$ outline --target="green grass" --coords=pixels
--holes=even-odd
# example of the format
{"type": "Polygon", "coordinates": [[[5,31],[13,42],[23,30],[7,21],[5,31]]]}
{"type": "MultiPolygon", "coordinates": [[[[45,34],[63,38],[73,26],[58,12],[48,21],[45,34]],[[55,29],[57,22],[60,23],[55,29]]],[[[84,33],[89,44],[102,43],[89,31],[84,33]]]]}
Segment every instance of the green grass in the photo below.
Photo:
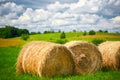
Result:
{"type": "MultiPolygon", "coordinates": [[[[119,80],[120,78],[120,71],[110,71],[112,70],[104,71],[102,70],[97,72],[93,74],[77,75],[73,74],[73,75],[62,76],[58,76],[53,78],[41,78],[35,75],[31,74],[26,74],[16,75],[16,64],[17,58],[19,54],[20,49],[21,51],[21,46],[28,42],[33,41],[39,40],[42,41],[47,41],[60,43],[64,43],[68,41],[74,40],[78,40],[93,41],[95,39],[99,39],[97,38],[85,38],[81,35],[84,33],[80,32],[68,32],[70,33],[66,33],[66,39],[62,39],[61,41],[60,37],[60,33],[54,33],[46,34],[42,34],[30,35],[30,38],[26,41],[22,40],[22,42],[20,46],[14,47],[16,46],[12,47],[0,47],[0,80],[119,80]]],[[[112,35],[117,37],[119,38],[102,38],[102,40],[109,40],[120,41],[120,34],[106,33],[98,33],[96,34],[107,35],[112,35]]],[[[16,37],[18,38],[9,38],[12,39],[20,39],[20,37],[16,37]]]]}
{"type": "Polygon", "coordinates": [[[15,62],[16,64],[18,54],[20,50],[20,48],[14,47],[0,47],[0,80],[8,80],[13,79],[11,78],[15,76],[15,62]]]}
{"type": "MultiPolygon", "coordinates": [[[[37,40],[41,40],[46,41],[54,42],[59,39],[60,39],[60,34],[62,33],[52,33],[48,34],[41,34],[31,35],[29,41],[37,40]]],[[[77,36],[81,36],[83,34],[80,32],[70,32],[66,33],[66,39],[73,38],[77,36]]]]}

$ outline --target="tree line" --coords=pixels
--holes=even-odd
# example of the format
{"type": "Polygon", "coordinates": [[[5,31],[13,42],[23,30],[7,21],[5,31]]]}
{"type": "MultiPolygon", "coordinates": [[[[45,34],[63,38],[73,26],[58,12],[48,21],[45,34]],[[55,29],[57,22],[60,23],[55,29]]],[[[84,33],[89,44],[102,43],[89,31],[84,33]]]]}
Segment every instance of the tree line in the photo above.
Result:
{"type": "MultiPolygon", "coordinates": [[[[6,26],[2,28],[0,28],[0,38],[9,38],[22,36],[26,36],[27,34],[27,37],[30,33],[31,35],[34,34],[41,34],[41,32],[34,32],[28,33],[30,32],[26,29],[20,29],[13,26],[6,26]]],[[[86,35],[94,35],[97,33],[93,30],[91,30],[88,32],[84,31],[83,33],[84,37],[86,35]]],[[[57,32],[61,33],[61,34],[60,38],[63,39],[61,38],[65,38],[65,33],[60,31],[60,30],[57,32]]],[[[53,31],[44,31],[43,34],[55,33],[55,31],[51,30],[53,31]]],[[[104,31],[100,30],[97,32],[103,32],[107,33],[109,31],[104,31]]],[[[75,30],[73,30],[73,32],[78,32],[75,30]]]]}
{"type": "Polygon", "coordinates": [[[16,28],[13,26],[6,26],[2,28],[0,28],[0,38],[7,38],[18,37],[22,35],[23,34],[29,34],[29,31],[26,29],[22,29],[16,28]]]}

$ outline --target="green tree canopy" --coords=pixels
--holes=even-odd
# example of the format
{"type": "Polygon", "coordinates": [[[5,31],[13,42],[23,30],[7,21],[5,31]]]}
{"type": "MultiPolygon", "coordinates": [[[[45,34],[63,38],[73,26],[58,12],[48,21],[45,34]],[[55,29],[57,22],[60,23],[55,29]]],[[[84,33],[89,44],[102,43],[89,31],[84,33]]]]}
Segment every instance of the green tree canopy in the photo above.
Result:
{"type": "Polygon", "coordinates": [[[89,35],[95,35],[97,33],[93,30],[90,30],[89,33],[89,35]]]}
{"type": "Polygon", "coordinates": [[[62,39],[66,38],[65,32],[63,31],[60,36],[61,40],[62,39]]]}
{"type": "Polygon", "coordinates": [[[16,28],[13,26],[6,26],[2,28],[0,28],[0,38],[9,38],[21,36],[23,34],[29,34],[29,31],[26,29],[22,29],[16,28]]]}

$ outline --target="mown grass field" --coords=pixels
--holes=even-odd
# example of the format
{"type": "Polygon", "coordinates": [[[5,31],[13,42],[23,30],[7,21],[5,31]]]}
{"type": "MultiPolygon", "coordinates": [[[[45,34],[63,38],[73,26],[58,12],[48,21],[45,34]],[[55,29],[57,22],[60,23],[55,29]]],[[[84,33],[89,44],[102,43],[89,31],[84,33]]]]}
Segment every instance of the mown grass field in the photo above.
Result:
{"type": "MultiPolygon", "coordinates": [[[[59,76],[52,78],[41,78],[35,75],[30,74],[26,74],[16,75],[16,64],[17,58],[19,54],[19,52],[24,44],[25,44],[31,41],[35,41],[38,40],[43,41],[47,41],[59,43],[60,39],[60,33],[51,33],[49,34],[42,34],[30,35],[30,38],[26,41],[22,40],[20,37],[7,39],[0,39],[0,80],[120,80],[120,71],[105,70],[101,70],[93,74],[77,75],[76,74],[65,76],[59,76]]],[[[81,40],[90,41],[90,42],[95,39],[99,39],[113,41],[120,41],[120,34],[118,34],[98,33],[95,35],[89,36],[91,35],[84,36],[83,37],[81,32],[77,32],[71,33],[73,32],[69,33],[71,32],[67,33],[66,34],[66,39],[64,39],[63,38],[63,42],[65,40],[65,42],[73,40],[81,40]]]]}

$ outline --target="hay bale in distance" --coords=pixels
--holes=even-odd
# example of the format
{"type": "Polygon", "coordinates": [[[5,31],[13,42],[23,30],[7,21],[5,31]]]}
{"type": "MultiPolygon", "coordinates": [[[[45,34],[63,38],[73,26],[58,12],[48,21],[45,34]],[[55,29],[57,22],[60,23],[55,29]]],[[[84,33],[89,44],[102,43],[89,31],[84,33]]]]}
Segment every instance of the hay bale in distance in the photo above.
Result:
{"type": "Polygon", "coordinates": [[[120,70],[120,41],[108,41],[101,43],[98,47],[101,52],[103,60],[103,68],[108,69],[116,70],[120,70]]]}
{"type": "Polygon", "coordinates": [[[74,65],[73,57],[72,56],[70,52],[65,46],[58,44],[47,42],[38,41],[34,41],[30,43],[29,43],[23,47],[23,48],[20,53],[18,57],[17,65],[16,70],[17,68],[17,73],[23,73],[21,72],[29,73],[33,73],[38,75],[42,77],[51,77],[57,75],[65,75],[73,73],[74,65]]]}
{"type": "Polygon", "coordinates": [[[75,67],[74,72],[78,74],[92,73],[95,72],[101,68],[102,60],[101,54],[98,49],[94,44],[88,42],[82,41],[73,41],[66,43],[65,46],[68,47],[68,48],[71,52],[73,56],[75,64],[75,67]]]}

